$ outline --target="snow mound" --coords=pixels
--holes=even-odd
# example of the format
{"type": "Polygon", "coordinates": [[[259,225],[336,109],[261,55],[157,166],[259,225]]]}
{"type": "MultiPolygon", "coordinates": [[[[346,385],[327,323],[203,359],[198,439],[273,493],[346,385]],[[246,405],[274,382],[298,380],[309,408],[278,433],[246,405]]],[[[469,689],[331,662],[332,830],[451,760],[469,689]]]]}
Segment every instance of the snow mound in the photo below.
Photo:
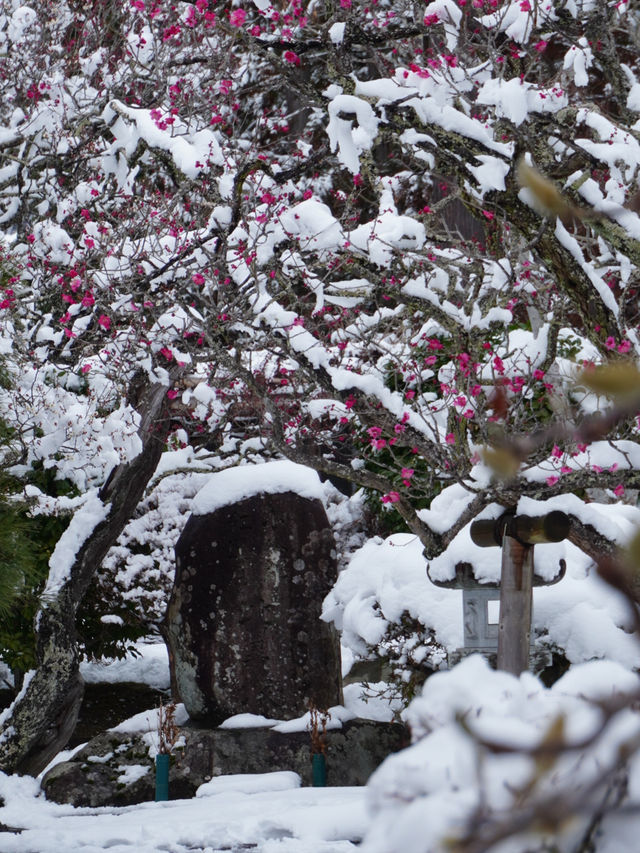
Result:
{"type": "MultiPolygon", "coordinates": [[[[155,735],[158,730],[160,718],[160,708],[156,708],[138,713],[108,730],[117,733],[132,734],[141,733],[155,735]]],[[[175,709],[175,722],[177,726],[183,726],[188,722],[189,717],[183,704],[179,702],[175,709]]]]}
{"type": "Polygon", "coordinates": [[[219,728],[226,729],[237,729],[256,728],[271,727],[278,724],[278,720],[267,718],[262,715],[247,713],[240,713],[226,719],[220,724],[219,728]]]}
{"type": "Polygon", "coordinates": [[[270,773],[258,774],[232,774],[213,778],[199,787],[196,792],[196,797],[206,797],[222,793],[236,792],[246,794],[252,794],[270,791],[284,791],[298,788],[302,785],[300,775],[292,771],[275,771],[270,773]]]}
{"type": "Polygon", "coordinates": [[[324,492],[321,482],[316,472],[306,466],[283,460],[256,465],[247,465],[231,468],[214,474],[204,487],[195,496],[192,510],[194,515],[203,515],[213,512],[217,509],[259,494],[277,494],[291,491],[305,498],[323,500],[324,492]]]}

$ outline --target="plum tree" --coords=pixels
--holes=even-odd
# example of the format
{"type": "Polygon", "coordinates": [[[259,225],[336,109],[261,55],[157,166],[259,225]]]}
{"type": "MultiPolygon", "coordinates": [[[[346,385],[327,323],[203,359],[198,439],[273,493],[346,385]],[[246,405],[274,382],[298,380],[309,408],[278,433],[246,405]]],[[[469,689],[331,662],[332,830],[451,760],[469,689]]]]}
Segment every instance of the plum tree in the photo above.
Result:
{"type": "Polygon", "coordinates": [[[595,558],[614,551],[618,540],[580,512],[585,500],[625,501],[640,484],[637,411],[638,297],[638,70],[635,2],[436,0],[424,6],[405,0],[249,3],[41,0],[25,5],[5,0],[0,15],[0,68],[5,96],[0,107],[0,226],[3,230],[0,330],[7,381],[0,390],[1,415],[12,431],[10,471],[25,481],[34,464],[74,484],[78,497],[53,499],[31,484],[25,489],[35,511],[74,513],[53,553],[38,622],[38,667],[2,726],[0,767],[36,772],[67,736],[80,695],[75,615],[88,585],[142,498],[163,452],[183,443],[203,470],[250,452],[287,457],[376,492],[435,556],[484,509],[572,494],[572,541],[595,558]],[[594,386],[595,367],[630,362],[621,391],[607,371],[594,386]],[[541,198],[540,183],[560,207],[541,198]]]}

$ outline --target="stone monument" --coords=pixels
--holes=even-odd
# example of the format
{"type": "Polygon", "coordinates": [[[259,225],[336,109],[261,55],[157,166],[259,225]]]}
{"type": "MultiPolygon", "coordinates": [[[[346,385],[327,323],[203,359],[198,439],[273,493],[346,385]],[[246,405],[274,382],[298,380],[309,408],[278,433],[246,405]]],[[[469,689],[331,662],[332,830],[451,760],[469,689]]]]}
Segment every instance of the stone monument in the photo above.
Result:
{"type": "Polygon", "coordinates": [[[175,684],[191,719],[215,726],[234,714],[250,713],[278,719],[299,718],[311,703],[322,710],[341,703],[339,640],[333,628],[319,618],[323,601],[336,579],[335,541],[321,500],[323,488],[315,471],[287,461],[242,466],[215,474],[194,500],[193,511],[176,546],[176,576],[164,626],[175,684]]]}

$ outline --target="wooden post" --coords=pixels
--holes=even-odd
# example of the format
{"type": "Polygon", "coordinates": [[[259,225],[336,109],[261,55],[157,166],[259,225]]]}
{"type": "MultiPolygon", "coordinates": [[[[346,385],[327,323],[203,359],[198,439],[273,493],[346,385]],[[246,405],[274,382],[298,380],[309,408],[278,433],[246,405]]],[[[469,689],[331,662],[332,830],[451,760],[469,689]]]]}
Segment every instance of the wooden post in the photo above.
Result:
{"type": "Polygon", "coordinates": [[[532,605],[533,558],[534,546],[525,544],[506,534],[502,538],[502,562],[500,596],[500,609],[498,639],[497,668],[518,675],[529,668],[529,657],[532,605]]]}
{"type": "MultiPolygon", "coordinates": [[[[432,583],[443,588],[463,589],[464,648],[458,651],[457,656],[473,651],[479,651],[492,656],[497,653],[497,668],[518,675],[529,668],[532,605],[532,587],[557,583],[564,577],[566,566],[564,559],[560,561],[560,572],[553,581],[546,581],[534,576],[533,567],[534,546],[560,542],[569,534],[571,522],[569,516],[560,511],[553,511],[544,516],[517,516],[514,511],[508,511],[495,518],[477,519],[470,524],[470,535],[474,544],[480,547],[502,546],[501,583],[482,583],[475,578],[473,564],[465,562],[457,563],[455,579],[445,581],[431,578],[428,566],[427,571],[432,583]],[[496,638],[495,625],[488,622],[487,615],[488,601],[497,598],[499,585],[500,613],[496,638]]],[[[534,662],[539,666],[541,655],[537,649],[534,662]]]]}

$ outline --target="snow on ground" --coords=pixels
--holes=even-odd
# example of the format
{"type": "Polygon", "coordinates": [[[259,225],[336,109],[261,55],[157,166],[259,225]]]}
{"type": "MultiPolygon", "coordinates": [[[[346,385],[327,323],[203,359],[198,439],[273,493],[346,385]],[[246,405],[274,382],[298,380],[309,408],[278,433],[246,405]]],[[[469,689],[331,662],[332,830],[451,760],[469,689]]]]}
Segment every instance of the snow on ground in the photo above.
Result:
{"type": "MultiPolygon", "coordinates": [[[[523,790],[533,797],[588,795],[601,776],[616,764],[618,755],[639,742],[640,716],[630,706],[603,726],[603,707],[623,696],[637,697],[640,684],[637,674],[611,661],[595,661],[575,666],[550,689],[529,673],[517,677],[491,670],[481,656],[473,655],[452,670],[433,675],[407,710],[415,744],[384,761],[366,788],[301,788],[299,776],[291,772],[221,776],[202,785],[193,799],[115,808],[76,808],[47,802],[40,794],[36,779],[0,776],[0,824],[21,828],[22,832],[0,832],[0,853],[195,853],[254,850],[262,853],[440,853],[448,849],[445,841],[460,835],[479,807],[487,809],[489,820],[501,820],[519,806],[523,790]],[[543,765],[518,752],[543,743],[560,720],[559,735],[570,748],[543,765]],[[487,751],[483,743],[494,743],[507,748],[487,751]]],[[[640,815],[632,811],[607,820],[597,853],[636,853],[640,815]]],[[[563,826],[557,849],[563,853],[575,850],[588,821],[584,816],[563,826]]],[[[517,853],[547,850],[544,826],[539,835],[528,831],[505,849],[517,853]]],[[[640,760],[634,756],[629,767],[629,804],[640,803],[640,760]]]]}
{"type": "MultiPolygon", "coordinates": [[[[23,830],[18,833],[0,831],[0,853],[92,853],[107,850],[111,853],[209,853],[254,850],[258,853],[347,853],[355,851],[367,828],[366,788],[300,788],[300,777],[292,771],[217,777],[201,786],[194,799],[142,804],[125,808],[80,808],[48,802],[40,792],[37,779],[0,774],[0,824],[23,830]]],[[[142,643],[137,646],[137,655],[106,663],[84,662],[81,668],[85,681],[114,683],[136,680],[158,688],[168,687],[169,673],[165,643],[142,643]]],[[[332,709],[331,728],[355,716],[390,721],[392,712],[384,700],[363,700],[361,686],[354,684],[345,687],[345,707],[332,709]]],[[[149,732],[152,739],[156,728],[156,709],[149,709],[117,725],[116,730],[149,732]]],[[[290,730],[305,730],[309,714],[292,721],[268,720],[273,727],[285,726],[290,730]]],[[[265,724],[253,714],[227,720],[227,726],[265,724]]],[[[69,760],[72,751],[60,753],[57,760],[69,760]]],[[[180,723],[187,718],[180,707],[180,723]]]]}
{"type": "Polygon", "coordinates": [[[365,788],[286,788],[282,791],[282,774],[252,775],[244,786],[238,776],[220,777],[214,787],[203,786],[196,798],[113,809],[76,808],[47,802],[38,792],[37,782],[29,778],[8,777],[0,773],[0,794],[6,803],[0,810],[0,821],[7,826],[25,827],[20,834],[0,833],[0,852],[9,853],[91,853],[108,850],[112,853],[180,853],[253,850],[263,853],[346,853],[357,849],[354,843],[362,837],[368,822],[364,801],[365,788]]]}
{"type": "Polygon", "coordinates": [[[87,683],[110,683],[133,682],[144,684],[159,690],[169,689],[170,682],[168,655],[166,646],[163,642],[137,644],[135,655],[128,655],[124,658],[105,661],[86,661],[81,664],[80,668],[82,676],[87,683]]]}

